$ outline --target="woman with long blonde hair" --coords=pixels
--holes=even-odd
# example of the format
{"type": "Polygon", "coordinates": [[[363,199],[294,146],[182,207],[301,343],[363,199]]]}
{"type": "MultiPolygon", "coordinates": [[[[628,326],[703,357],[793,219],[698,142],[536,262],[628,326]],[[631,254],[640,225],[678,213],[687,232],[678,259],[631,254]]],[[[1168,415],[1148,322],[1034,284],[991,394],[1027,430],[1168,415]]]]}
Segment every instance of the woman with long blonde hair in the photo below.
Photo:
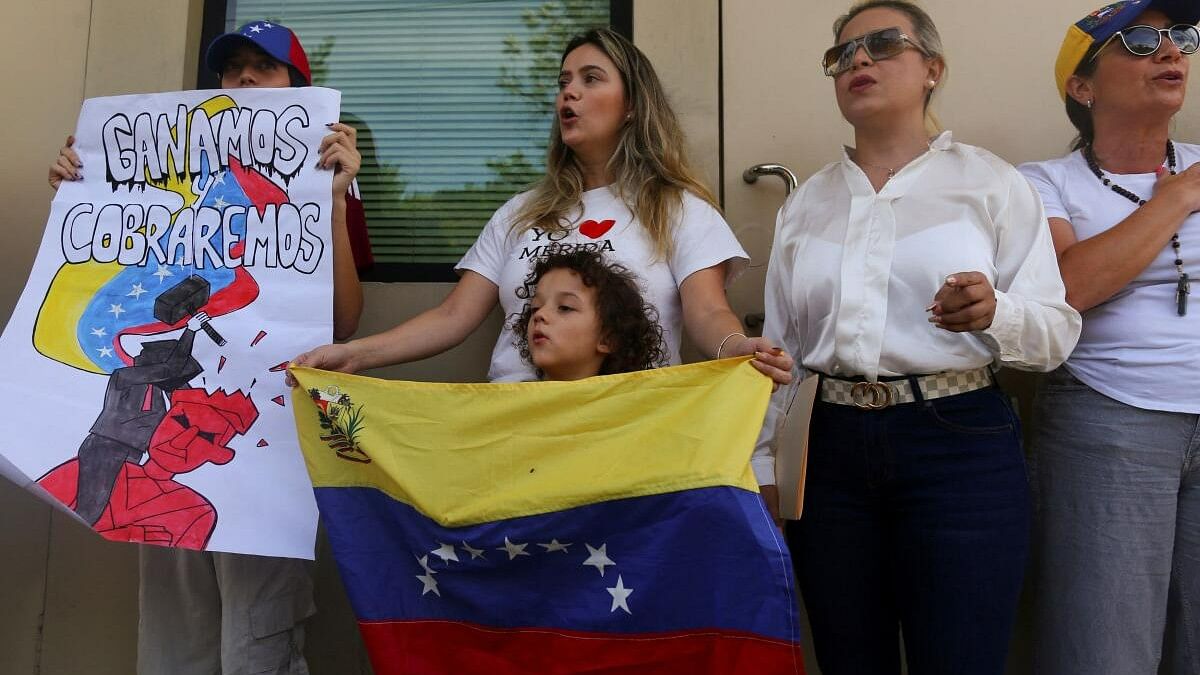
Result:
{"type": "MultiPolygon", "coordinates": [[[[532,189],[511,199],[494,214],[473,246],[455,267],[462,277],[443,303],[385,332],[346,343],[322,346],[298,357],[295,364],[349,372],[422,359],[458,346],[499,303],[508,317],[519,313],[525,303],[522,284],[534,262],[550,253],[581,248],[595,251],[639,273],[647,298],[659,313],[670,362],[678,363],[682,327],[708,357],[758,354],[754,366],[780,384],[790,382],[792,359],[764,338],[747,338],[727,301],[724,287],[746,267],[747,257],[707,191],[687,165],[679,125],[649,59],[625,38],[608,29],[596,29],[573,38],[563,52],[545,175],[532,189]]],[[[533,368],[519,356],[511,326],[505,326],[496,342],[489,371],[491,381],[515,381],[535,379],[533,368]]]]}

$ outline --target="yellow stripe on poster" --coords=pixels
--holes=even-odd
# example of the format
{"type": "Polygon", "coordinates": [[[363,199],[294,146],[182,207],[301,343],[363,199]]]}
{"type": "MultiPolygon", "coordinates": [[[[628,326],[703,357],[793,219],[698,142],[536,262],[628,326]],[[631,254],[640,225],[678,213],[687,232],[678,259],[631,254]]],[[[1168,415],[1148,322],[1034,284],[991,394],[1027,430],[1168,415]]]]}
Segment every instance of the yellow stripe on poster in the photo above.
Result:
{"type": "Polygon", "coordinates": [[[566,509],[607,500],[716,486],[758,490],[749,463],[771,392],[771,382],[742,357],[570,382],[539,382],[508,384],[456,384],[391,381],[301,368],[292,369],[301,386],[292,392],[300,441],[313,484],[318,487],[375,487],[445,526],[460,526],[566,509]]]}

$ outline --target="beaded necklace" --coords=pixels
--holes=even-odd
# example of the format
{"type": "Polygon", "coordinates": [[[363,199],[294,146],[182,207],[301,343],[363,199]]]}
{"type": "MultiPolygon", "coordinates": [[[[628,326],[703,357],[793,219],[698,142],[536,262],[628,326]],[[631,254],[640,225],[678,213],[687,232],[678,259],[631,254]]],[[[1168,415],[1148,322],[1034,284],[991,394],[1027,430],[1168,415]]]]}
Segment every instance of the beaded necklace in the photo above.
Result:
{"type": "MultiPolygon", "coordinates": [[[[1188,274],[1184,270],[1178,231],[1172,235],[1171,244],[1175,257],[1174,262],[1178,275],[1176,294],[1177,313],[1180,317],[1186,315],[1187,305],[1187,298],[1190,293],[1190,286],[1188,274]]],[[[1090,170],[1101,182],[1115,193],[1135,203],[1139,206],[1144,205],[1147,201],[1134,193],[1114,183],[1104,175],[1095,158],[1092,146],[1088,144],[1083,151],[1083,155],[1090,170]]],[[[1171,175],[1176,175],[1176,155],[1173,143],[1169,139],[1166,145],[1167,167],[1171,175]]]]}

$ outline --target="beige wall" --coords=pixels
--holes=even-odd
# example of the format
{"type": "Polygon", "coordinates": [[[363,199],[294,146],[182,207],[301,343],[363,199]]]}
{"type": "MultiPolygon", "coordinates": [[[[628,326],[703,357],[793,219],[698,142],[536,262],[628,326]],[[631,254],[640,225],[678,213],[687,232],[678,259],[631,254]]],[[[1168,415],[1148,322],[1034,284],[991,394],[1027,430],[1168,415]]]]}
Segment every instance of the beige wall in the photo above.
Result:
{"type": "MultiPolygon", "coordinates": [[[[45,222],[51,194],[45,182],[45,167],[72,127],[83,97],[185,88],[194,85],[201,0],[50,0],[33,4],[7,0],[0,32],[0,62],[5,64],[3,85],[23,95],[0,100],[0,128],[5,129],[5,161],[0,164],[0,221],[9,238],[0,253],[0,317],[7,317],[21,290],[45,222]]],[[[769,12],[772,2],[753,0],[635,0],[635,40],[652,58],[690,137],[689,153],[715,188],[720,178],[719,10],[724,12],[726,124],[756,124],[753,115],[783,116],[788,123],[779,132],[761,124],[771,152],[739,155],[739,147],[726,147],[725,187],[732,194],[744,164],[791,158],[802,178],[834,158],[838,144],[850,138],[815,62],[830,40],[828,24],[847,3],[824,0],[786,0],[803,4],[809,18],[776,44],[741,30],[743,12],[769,12]],[[784,59],[792,71],[786,78],[755,76],[751,65],[730,82],[731,59],[784,59]],[[782,89],[799,94],[795,108],[777,102],[782,89]]],[[[136,553],[133,547],[104,543],[0,479],[0,533],[5,549],[0,565],[0,673],[131,674],[136,620],[136,553]]],[[[1071,134],[1049,81],[1049,66],[1066,25],[1100,0],[1012,0],[1002,3],[931,0],[926,3],[944,31],[952,75],[938,103],[942,118],[963,140],[990,148],[1014,162],[1057,155],[1064,150],[1071,134]]],[[[323,610],[309,630],[314,673],[367,672],[345,601],[327,558],[319,570],[318,602],[323,610]]],[[[470,380],[482,378],[500,319],[497,315],[464,345],[427,362],[383,370],[376,374],[413,379],[470,380]]],[[[442,300],[449,284],[369,284],[362,332],[373,332],[442,300]]],[[[757,187],[770,192],[758,214],[732,223],[755,255],[761,256],[782,191],[768,182],[757,187]]],[[[1199,104],[1195,95],[1177,121],[1177,138],[1200,141],[1199,104]]],[[[735,289],[741,311],[752,311],[762,276],[751,274],[735,289]]]]}
{"type": "Polygon", "coordinates": [[[720,59],[718,23],[720,3],[715,0],[644,0],[634,5],[634,40],[654,64],[673,107],[679,116],[685,134],[689,141],[689,158],[715,192],[719,185],[719,157],[720,111],[719,80],[720,59]]]}

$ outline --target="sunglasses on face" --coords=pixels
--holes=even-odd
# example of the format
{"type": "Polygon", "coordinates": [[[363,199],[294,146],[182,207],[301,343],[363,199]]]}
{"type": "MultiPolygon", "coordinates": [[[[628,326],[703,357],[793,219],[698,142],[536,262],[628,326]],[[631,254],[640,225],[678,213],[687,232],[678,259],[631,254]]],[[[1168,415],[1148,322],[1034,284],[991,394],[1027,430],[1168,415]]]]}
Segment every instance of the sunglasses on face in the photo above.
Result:
{"type": "Polygon", "coordinates": [[[1091,57],[1093,61],[1118,35],[1122,44],[1129,53],[1141,57],[1154,55],[1162,44],[1162,36],[1165,34],[1183,54],[1194,54],[1200,44],[1200,32],[1195,25],[1178,24],[1167,28],[1157,28],[1146,25],[1135,25],[1113,34],[1091,57]]]}
{"type": "Polygon", "coordinates": [[[879,61],[897,56],[910,46],[928,57],[927,51],[898,28],[894,27],[870,32],[844,43],[834,46],[825,52],[822,63],[825,75],[833,77],[850,69],[853,65],[854,57],[860,46],[873,61],[879,61]]]}

